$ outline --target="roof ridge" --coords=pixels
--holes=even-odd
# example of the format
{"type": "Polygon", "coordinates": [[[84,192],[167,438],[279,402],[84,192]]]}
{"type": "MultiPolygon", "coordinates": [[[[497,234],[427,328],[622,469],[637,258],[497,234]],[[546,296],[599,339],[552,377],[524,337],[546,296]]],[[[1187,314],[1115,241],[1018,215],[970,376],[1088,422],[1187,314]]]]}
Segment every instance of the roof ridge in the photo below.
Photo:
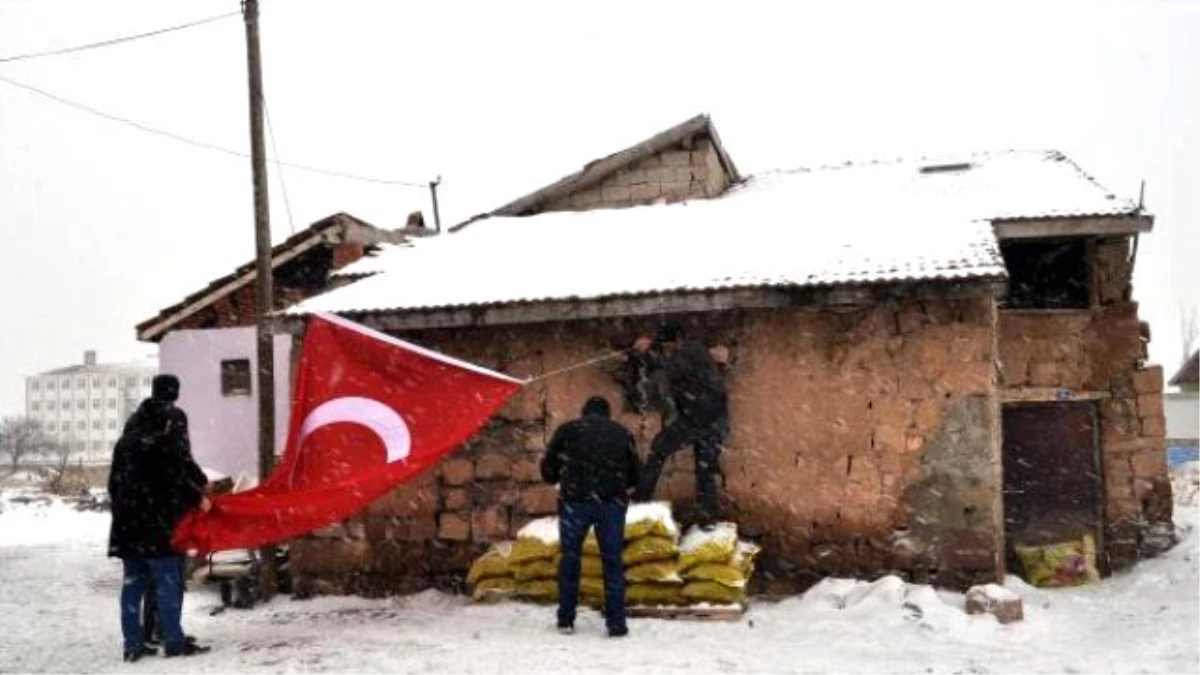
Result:
{"type": "MultiPolygon", "coordinates": [[[[951,163],[955,160],[979,159],[1005,155],[1026,154],[1043,154],[1051,158],[1060,158],[1070,162],[1078,169],[1078,165],[1059,151],[1051,149],[1017,148],[966,151],[961,153],[927,154],[916,156],[903,156],[883,157],[792,167],[777,167],[752,174],[752,176],[762,176],[774,174],[790,174],[856,168],[894,165],[906,163],[921,164],[933,162],[942,163],[951,163]]],[[[1107,193],[1106,189],[1080,169],[1083,175],[1107,193]]]]}

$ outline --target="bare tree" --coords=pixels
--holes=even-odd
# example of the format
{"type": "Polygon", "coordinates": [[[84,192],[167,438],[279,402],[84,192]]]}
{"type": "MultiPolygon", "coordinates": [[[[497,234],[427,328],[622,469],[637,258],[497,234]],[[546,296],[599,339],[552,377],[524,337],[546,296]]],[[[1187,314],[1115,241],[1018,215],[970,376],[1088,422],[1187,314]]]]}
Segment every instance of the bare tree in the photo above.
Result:
{"type": "Polygon", "coordinates": [[[14,474],[24,459],[31,456],[46,454],[54,450],[56,444],[43,430],[40,421],[20,416],[6,417],[0,423],[0,453],[8,456],[12,470],[14,474]]]}
{"type": "Polygon", "coordinates": [[[1180,362],[1187,362],[1196,346],[1198,335],[1199,328],[1197,322],[1197,307],[1194,305],[1188,307],[1181,303],[1180,306],[1180,328],[1182,357],[1180,362]]]}

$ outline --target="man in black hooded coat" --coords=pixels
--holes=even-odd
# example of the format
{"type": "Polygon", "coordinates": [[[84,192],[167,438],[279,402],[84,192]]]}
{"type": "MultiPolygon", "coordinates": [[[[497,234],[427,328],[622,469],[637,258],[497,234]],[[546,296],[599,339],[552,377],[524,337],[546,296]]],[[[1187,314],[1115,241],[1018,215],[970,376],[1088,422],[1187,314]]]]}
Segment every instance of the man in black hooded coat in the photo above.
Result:
{"type": "Polygon", "coordinates": [[[144,400],[126,423],[121,437],[115,445],[108,486],[112,512],[108,556],[122,559],[124,570],[120,603],[125,659],[133,662],[155,651],[146,646],[139,615],[143,597],[152,582],[157,603],[157,613],[168,656],[189,655],[208,650],[185,640],[180,622],[183,594],[183,559],[170,545],[172,532],[184,514],[195,507],[207,510],[209,503],[205,496],[206,476],[191,457],[186,414],[174,405],[178,397],[179,379],[165,374],[154,377],[151,398],[144,400]]]}
{"type": "Polygon", "coordinates": [[[718,498],[716,480],[720,470],[719,464],[721,447],[729,432],[728,396],[726,387],[716,363],[702,343],[687,336],[681,324],[669,319],[659,329],[653,341],[647,336],[641,337],[634,343],[632,357],[648,360],[650,371],[660,373],[666,381],[667,395],[672,408],[664,417],[664,427],[651,443],[651,448],[635,498],[638,502],[652,499],[663,467],[669,457],[690,444],[694,450],[698,520],[702,528],[710,530],[718,516],[718,498]]]}
{"type": "Polygon", "coordinates": [[[611,637],[627,636],[625,608],[625,584],[622,560],[625,519],[629,492],[637,483],[640,466],[634,437],[625,427],[611,419],[610,403],[602,396],[593,396],[583,405],[581,417],[563,424],[555,432],[540,465],[543,481],[560,485],[559,512],[560,547],[558,629],[565,633],[573,633],[579,592],[583,543],[588,529],[594,526],[600,549],[604,582],[606,626],[611,637]]]}

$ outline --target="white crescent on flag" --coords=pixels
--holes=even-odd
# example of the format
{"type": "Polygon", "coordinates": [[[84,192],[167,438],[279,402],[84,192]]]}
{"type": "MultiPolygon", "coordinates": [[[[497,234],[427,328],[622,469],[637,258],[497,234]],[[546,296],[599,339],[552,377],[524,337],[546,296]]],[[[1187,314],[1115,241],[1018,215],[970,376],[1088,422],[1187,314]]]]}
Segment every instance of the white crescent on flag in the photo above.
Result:
{"type": "Polygon", "coordinates": [[[325,402],[314,409],[305,419],[300,429],[299,442],[300,446],[308,435],[320,427],[339,422],[348,422],[365,426],[380,438],[386,449],[388,463],[402,461],[408,456],[411,446],[411,436],[409,428],[400,415],[390,407],[376,400],[363,397],[342,397],[325,402]]]}

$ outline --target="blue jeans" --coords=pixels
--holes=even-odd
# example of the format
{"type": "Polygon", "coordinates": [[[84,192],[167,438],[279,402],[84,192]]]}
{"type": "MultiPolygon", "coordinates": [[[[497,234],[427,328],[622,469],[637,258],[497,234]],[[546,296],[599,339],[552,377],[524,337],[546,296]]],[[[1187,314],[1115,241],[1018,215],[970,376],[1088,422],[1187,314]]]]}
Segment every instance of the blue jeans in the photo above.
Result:
{"type": "Polygon", "coordinates": [[[123,583],[120,599],[121,624],[124,641],[124,647],[127,652],[140,650],[145,643],[140,620],[140,613],[143,597],[152,578],[157,604],[157,616],[167,652],[177,652],[183,650],[185,638],[181,626],[181,616],[183,593],[182,561],[180,557],[165,557],[161,558],[122,558],[124,566],[123,583]]]}
{"type": "Polygon", "coordinates": [[[588,529],[594,525],[601,553],[605,600],[605,620],[609,631],[626,628],[624,571],[622,559],[626,510],[626,503],[615,499],[595,500],[559,501],[561,559],[559,573],[559,594],[558,625],[574,624],[579,595],[582,547],[588,529]]]}

